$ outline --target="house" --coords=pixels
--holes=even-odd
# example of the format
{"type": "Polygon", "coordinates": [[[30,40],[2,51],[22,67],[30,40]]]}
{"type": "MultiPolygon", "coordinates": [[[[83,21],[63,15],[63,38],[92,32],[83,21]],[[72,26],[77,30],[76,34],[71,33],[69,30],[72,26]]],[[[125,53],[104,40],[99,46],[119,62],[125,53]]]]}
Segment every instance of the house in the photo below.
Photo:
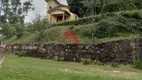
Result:
{"type": "Polygon", "coordinates": [[[49,22],[52,23],[61,22],[74,20],[78,18],[77,15],[71,12],[70,11],[68,6],[60,3],[59,1],[55,0],[46,0],[47,4],[48,2],[47,11],[47,17],[49,22]]]}

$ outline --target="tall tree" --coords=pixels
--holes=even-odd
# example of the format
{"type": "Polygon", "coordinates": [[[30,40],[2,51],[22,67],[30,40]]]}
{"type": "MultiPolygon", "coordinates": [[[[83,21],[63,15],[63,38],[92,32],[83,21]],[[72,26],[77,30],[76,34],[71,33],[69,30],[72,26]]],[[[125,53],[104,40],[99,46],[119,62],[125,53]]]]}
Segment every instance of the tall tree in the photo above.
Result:
{"type": "Polygon", "coordinates": [[[80,2],[83,0],[67,0],[67,2],[70,8],[70,11],[76,14],[80,17],[83,17],[84,15],[84,10],[85,12],[87,8],[85,8],[83,4],[80,2]]]}
{"type": "Polygon", "coordinates": [[[138,9],[142,9],[142,0],[132,0],[138,9]]]}
{"type": "Polygon", "coordinates": [[[99,13],[98,11],[101,6],[101,4],[100,0],[83,0],[82,3],[86,8],[87,8],[86,13],[91,13],[88,15],[93,15],[99,13]]]}
{"type": "Polygon", "coordinates": [[[80,17],[82,17],[90,15],[99,13],[101,10],[101,1],[99,0],[67,0],[68,4],[70,8],[71,12],[75,13],[80,17]]]}
{"type": "Polygon", "coordinates": [[[2,12],[5,14],[1,16],[4,16],[3,19],[8,22],[12,24],[18,23],[22,23],[23,24],[24,23],[24,19],[28,12],[29,11],[34,9],[32,2],[32,0],[29,0],[22,3],[21,0],[1,0],[2,4],[2,12]]]}
{"type": "Polygon", "coordinates": [[[41,19],[41,16],[39,15],[37,15],[36,19],[33,21],[31,25],[29,25],[30,30],[29,31],[35,34],[36,34],[37,41],[42,42],[46,42],[47,40],[47,29],[53,26],[48,22],[49,21],[45,18],[46,19],[41,19]]]}

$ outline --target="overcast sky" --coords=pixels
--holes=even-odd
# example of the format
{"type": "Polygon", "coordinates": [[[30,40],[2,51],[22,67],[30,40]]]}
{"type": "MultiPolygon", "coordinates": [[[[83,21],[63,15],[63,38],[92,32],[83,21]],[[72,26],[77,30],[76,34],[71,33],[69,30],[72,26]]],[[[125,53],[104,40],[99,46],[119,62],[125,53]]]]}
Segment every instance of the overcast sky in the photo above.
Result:
{"type": "MultiPolygon", "coordinates": [[[[36,14],[40,14],[42,17],[46,16],[46,12],[47,8],[46,10],[47,4],[45,1],[46,0],[33,0],[33,2],[35,9],[34,11],[31,11],[27,14],[29,15],[25,18],[25,22],[31,22],[36,16],[36,14]]],[[[63,4],[67,4],[66,0],[58,0],[59,2],[63,4]]],[[[26,0],[21,0],[24,1],[26,0]]]]}

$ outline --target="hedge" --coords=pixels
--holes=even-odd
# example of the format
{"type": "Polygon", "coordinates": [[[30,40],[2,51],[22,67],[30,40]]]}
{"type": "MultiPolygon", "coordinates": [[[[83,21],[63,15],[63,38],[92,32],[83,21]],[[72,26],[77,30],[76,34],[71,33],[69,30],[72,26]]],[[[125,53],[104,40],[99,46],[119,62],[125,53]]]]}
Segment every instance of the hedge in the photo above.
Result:
{"type": "Polygon", "coordinates": [[[116,16],[116,14],[114,13],[106,13],[108,14],[103,14],[95,16],[88,17],[79,19],[78,20],[70,21],[59,23],[53,24],[53,26],[63,26],[76,25],[81,25],[95,23],[101,21],[103,19],[107,18],[107,16],[116,16]]]}

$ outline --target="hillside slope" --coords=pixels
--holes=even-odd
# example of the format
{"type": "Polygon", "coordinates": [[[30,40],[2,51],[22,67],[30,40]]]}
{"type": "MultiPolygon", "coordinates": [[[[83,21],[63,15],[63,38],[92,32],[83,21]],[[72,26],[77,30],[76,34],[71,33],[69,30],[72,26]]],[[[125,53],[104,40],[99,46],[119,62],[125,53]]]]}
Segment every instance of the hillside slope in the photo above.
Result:
{"type": "MultiPolygon", "coordinates": [[[[65,32],[66,32],[69,27],[74,27],[74,32],[78,35],[79,39],[82,44],[91,43],[98,43],[102,42],[115,40],[124,39],[138,38],[142,36],[142,10],[134,10],[132,11],[127,11],[111,13],[108,13],[95,16],[91,16],[86,18],[79,19],[75,21],[71,21],[62,23],[53,24],[54,27],[47,30],[47,34],[48,42],[51,43],[71,43],[70,41],[66,42],[63,40],[65,32]]],[[[27,32],[27,33],[24,34],[24,36],[18,39],[17,40],[14,36],[8,39],[4,39],[4,37],[1,37],[1,41],[3,41],[7,43],[16,42],[33,42],[35,39],[35,35],[32,33],[27,32]]]]}

